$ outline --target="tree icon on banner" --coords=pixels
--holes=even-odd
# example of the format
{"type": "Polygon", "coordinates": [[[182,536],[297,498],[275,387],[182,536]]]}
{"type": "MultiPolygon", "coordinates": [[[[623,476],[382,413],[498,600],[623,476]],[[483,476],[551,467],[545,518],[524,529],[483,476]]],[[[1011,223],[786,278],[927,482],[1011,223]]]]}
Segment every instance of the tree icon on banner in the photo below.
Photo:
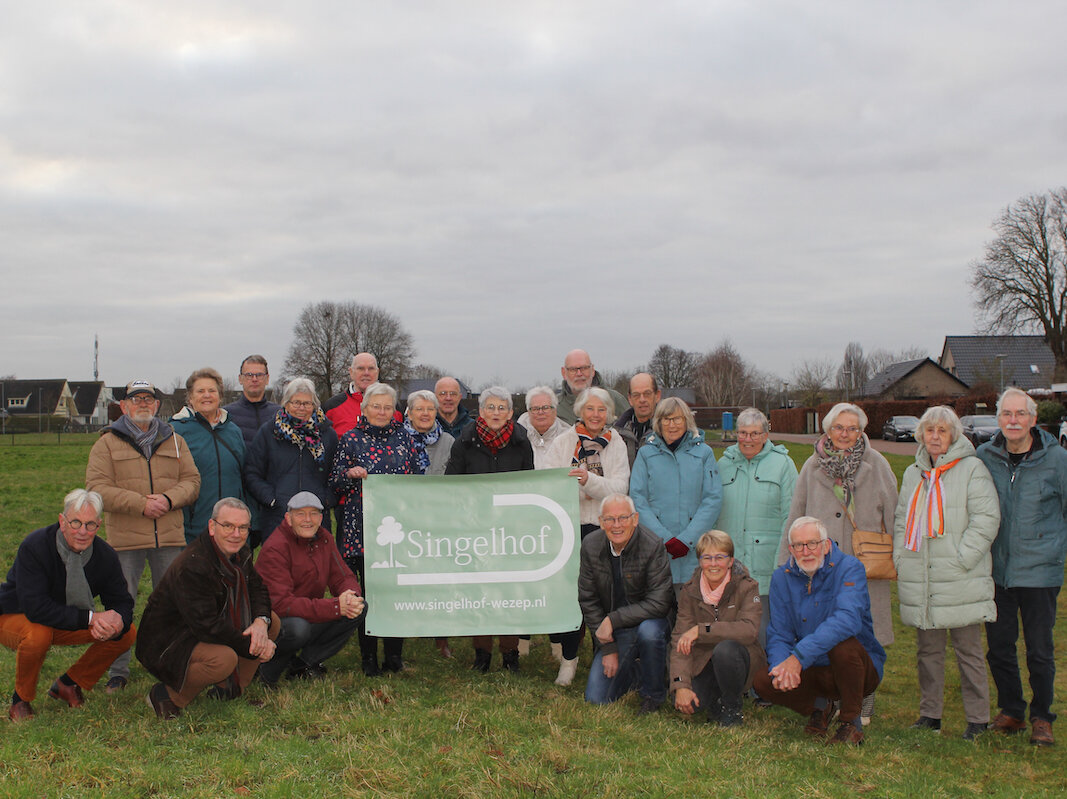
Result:
{"type": "Polygon", "coordinates": [[[394,556],[394,546],[404,541],[406,534],[401,524],[392,516],[385,516],[377,528],[376,543],[380,546],[389,546],[389,560],[371,564],[373,568],[406,568],[405,564],[395,561],[394,556]]]}

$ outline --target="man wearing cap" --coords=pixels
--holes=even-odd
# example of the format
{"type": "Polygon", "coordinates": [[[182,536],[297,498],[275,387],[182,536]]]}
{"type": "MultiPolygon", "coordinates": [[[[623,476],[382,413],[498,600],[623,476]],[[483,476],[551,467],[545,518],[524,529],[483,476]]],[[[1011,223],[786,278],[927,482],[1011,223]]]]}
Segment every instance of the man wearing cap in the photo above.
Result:
{"type": "MultiPolygon", "coordinates": [[[[151,570],[153,587],[157,586],[168,568],[180,553],[185,543],[182,508],[193,503],[199,494],[200,476],[187,445],[169,424],[157,418],[159,403],[154,385],[144,380],[135,380],[127,384],[125,396],[119,403],[124,414],[105,430],[90,451],[86,472],[86,488],[102,495],[107,541],[117,552],[130,596],[136,601],[138,587],[146,562],[151,570]]],[[[126,651],[112,664],[105,690],[110,694],[128,685],[130,653],[126,651]]]]}
{"type": "Polygon", "coordinates": [[[340,651],[356,630],[365,605],[357,578],[341,558],[332,535],[322,526],[323,506],[316,494],[304,490],[291,498],[283,521],[266,540],[256,563],[256,569],[269,589],[272,607],[281,618],[281,631],[276,642],[277,649],[272,660],[260,666],[259,678],[266,686],[274,686],[288,667],[289,678],[319,679],[327,672],[322,663],[340,651]]]}
{"type": "Polygon", "coordinates": [[[35,698],[38,678],[48,652],[53,645],[90,645],[78,660],[52,684],[48,695],[76,709],[84,703],[83,690],[90,690],[117,656],[128,651],[134,641],[133,605],[116,553],[106,542],[96,539],[102,508],[101,495],[78,488],[66,495],[58,523],[35,531],[22,540],[6,581],[0,587],[0,643],[15,652],[15,690],[8,716],[15,721],[34,717],[31,701],[35,698]],[[95,609],[97,595],[104,609],[95,609]]]}

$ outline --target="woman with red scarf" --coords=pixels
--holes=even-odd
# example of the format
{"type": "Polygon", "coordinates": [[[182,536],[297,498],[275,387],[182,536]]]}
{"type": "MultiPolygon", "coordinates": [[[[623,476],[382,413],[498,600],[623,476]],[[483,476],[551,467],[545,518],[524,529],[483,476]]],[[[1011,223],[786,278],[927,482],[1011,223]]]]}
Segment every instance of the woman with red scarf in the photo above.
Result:
{"type": "MultiPolygon", "coordinates": [[[[625,440],[611,426],[615,419],[613,399],[606,390],[591,386],[580,393],[572,406],[578,419],[575,426],[559,434],[544,457],[543,468],[570,468],[569,474],[577,480],[579,487],[579,507],[582,539],[597,528],[601,501],[611,494],[628,494],[630,470],[625,440]]],[[[560,667],[555,683],[562,686],[570,685],[576,673],[578,652],[584,633],[584,626],[575,631],[550,635],[551,642],[560,645],[559,653],[560,667]]]]}
{"type": "Polygon", "coordinates": [[[898,572],[898,588],[901,622],[917,629],[917,666],[920,692],[919,717],[912,728],[940,731],[942,718],[946,637],[950,632],[955,653],[967,726],[962,737],[968,741],[986,730],[990,714],[989,690],[982,634],[983,623],[996,619],[990,548],[999,531],[1000,504],[992,478],[971,444],[962,434],[962,426],[954,411],[943,405],[929,408],[918,422],[915,437],[919,444],[914,463],[905,471],[895,517],[894,558],[898,572]]]}
{"type": "MultiPolygon", "coordinates": [[[[445,475],[495,473],[534,469],[533,451],[524,429],[513,422],[513,403],[510,393],[502,386],[493,386],[481,392],[479,399],[479,415],[475,424],[466,426],[453,444],[445,475]]],[[[519,669],[518,652],[518,635],[499,636],[499,644],[503,668],[516,673],[519,669]]],[[[475,656],[472,669],[484,672],[490,670],[492,635],[473,637],[475,656]]]]}

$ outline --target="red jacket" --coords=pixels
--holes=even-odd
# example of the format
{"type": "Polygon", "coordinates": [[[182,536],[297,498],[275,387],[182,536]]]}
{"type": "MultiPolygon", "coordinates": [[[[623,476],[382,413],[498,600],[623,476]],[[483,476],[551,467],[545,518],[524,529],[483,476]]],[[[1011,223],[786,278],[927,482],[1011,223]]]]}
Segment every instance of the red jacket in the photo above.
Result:
{"type": "Polygon", "coordinates": [[[272,609],[281,617],[300,617],[314,624],[341,618],[337,596],[349,589],[362,594],[357,578],[341,558],[333,538],[322,526],[311,540],[299,538],[284,519],[264,544],[254,566],[269,589],[272,609]],[[331,597],[324,597],[328,587],[331,597]]]}
{"type": "MultiPolygon", "coordinates": [[[[356,392],[346,392],[333,396],[322,405],[322,409],[334,428],[339,439],[356,425],[361,415],[362,392],[356,392]]],[[[394,411],[394,421],[403,422],[403,415],[398,411],[394,411]]]]}

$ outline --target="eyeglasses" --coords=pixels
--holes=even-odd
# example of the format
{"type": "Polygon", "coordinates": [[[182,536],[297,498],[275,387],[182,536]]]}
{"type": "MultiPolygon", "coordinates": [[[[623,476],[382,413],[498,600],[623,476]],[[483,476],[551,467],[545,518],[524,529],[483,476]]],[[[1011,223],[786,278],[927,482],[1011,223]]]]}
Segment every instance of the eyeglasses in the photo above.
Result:
{"type": "Polygon", "coordinates": [[[1026,419],[1031,416],[1030,412],[1025,410],[1015,412],[1011,411],[1001,411],[999,415],[1000,418],[1009,419],[1026,419]]]}
{"type": "Polygon", "coordinates": [[[550,405],[543,405],[541,406],[533,406],[528,409],[530,413],[542,413],[552,411],[554,410],[554,406],[550,405]]]}
{"type": "Polygon", "coordinates": [[[290,400],[288,404],[296,408],[314,408],[314,401],[304,401],[290,400]]]}
{"type": "Polygon", "coordinates": [[[566,372],[569,374],[574,374],[586,372],[590,371],[592,368],[592,364],[588,364],[581,366],[565,367],[566,372]]]}
{"type": "Polygon", "coordinates": [[[154,396],[146,394],[139,394],[126,399],[134,405],[151,405],[157,402],[156,398],[154,396]]]}
{"type": "Polygon", "coordinates": [[[632,517],[635,513],[629,513],[631,514],[616,516],[601,516],[600,519],[602,526],[607,525],[613,525],[617,523],[624,523],[632,517]]]}
{"type": "Polygon", "coordinates": [[[394,409],[394,405],[371,404],[366,406],[369,409],[376,412],[387,412],[392,413],[394,409]]]}
{"type": "Polygon", "coordinates": [[[232,523],[213,520],[216,525],[225,533],[230,533],[236,530],[244,534],[248,534],[250,530],[250,524],[236,525],[232,523]]]}
{"type": "Polygon", "coordinates": [[[678,425],[685,424],[685,417],[680,415],[676,415],[678,416],[663,417],[662,424],[667,425],[678,425]]]}
{"type": "Polygon", "coordinates": [[[242,372],[241,375],[242,376],[249,379],[257,380],[266,378],[268,373],[264,372],[242,372]]]}
{"type": "Polygon", "coordinates": [[[629,392],[629,396],[633,398],[640,399],[651,399],[655,396],[655,392],[651,390],[645,390],[647,391],[633,392],[629,392]]]}
{"type": "Polygon", "coordinates": [[[724,554],[715,554],[713,555],[707,554],[699,556],[700,561],[717,565],[723,564],[731,558],[731,556],[724,554]]]}
{"type": "Polygon", "coordinates": [[[833,433],[840,434],[847,433],[851,435],[855,435],[861,432],[860,428],[856,426],[852,426],[846,427],[842,425],[836,424],[830,428],[833,433]]]}
{"type": "Polygon", "coordinates": [[[83,522],[77,519],[71,519],[64,515],[63,517],[67,524],[74,530],[80,530],[83,526],[89,533],[95,533],[100,527],[100,523],[96,521],[83,522]]]}
{"type": "Polygon", "coordinates": [[[459,391],[443,390],[436,393],[438,397],[459,397],[459,391]]]}
{"type": "Polygon", "coordinates": [[[812,541],[795,543],[790,543],[789,547],[793,552],[801,553],[805,551],[814,552],[818,550],[823,543],[823,540],[812,541]]]}
{"type": "Polygon", "coordinates": [[[486,411],[491,413],[498,412],[506,412],[509,410],[508,406],[491,404],[487,404],[483,406],[486,411]]]}
{"type": "Polygon", "coordinates": [[[757,432],[738,432],[737,437],[740,440],[753,440],[761,438],[768,434],[762,430],[757,432]]]}

